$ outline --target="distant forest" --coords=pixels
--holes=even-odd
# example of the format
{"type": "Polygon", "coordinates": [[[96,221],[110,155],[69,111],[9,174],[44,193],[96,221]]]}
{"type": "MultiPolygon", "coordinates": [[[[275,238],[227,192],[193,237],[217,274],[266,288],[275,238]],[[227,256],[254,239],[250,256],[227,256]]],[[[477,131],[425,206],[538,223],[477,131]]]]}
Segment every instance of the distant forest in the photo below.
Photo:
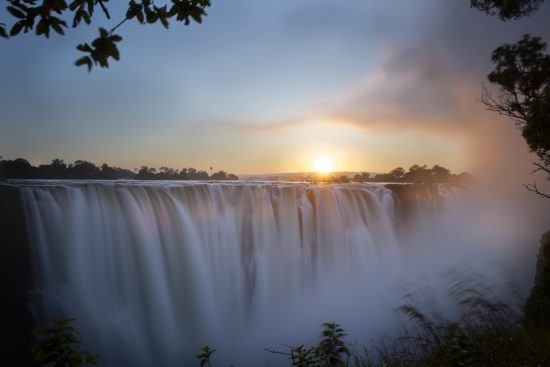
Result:
{"type": "Polygon", "coordinates": [[[353,177],[353,181],[358,182],[395,182],[418,183],[460,183],[465,184],[472,183],[474,179],[472,175],[466,172],[463,172],[459,174],[454,174],[448,169],[439,165],[435,165],[431,168],[425,165],[422,166],[415,164],[406,171],[401,167],[396,168],[387,173],[377,174],[373,176],[368,173],[364,173],[358,174],[353,177]]]}
{"type": "Polygon", "coordinates": [[[238,180],[237,176],[233,174],[229,174],[221,170],[209,175],[206,171],[198,170],[194,168],[184,168],[180,170],[166,167],[162,167],[158,170],[154,168],[143,166],[136,172],[127,169],[116,167],[111,167],[105,163],[98,167],[93,163],[82,160],[78,160],[72,163],[68,164],[61,159],[54,159],[50,164],[34,166],[29,163],[26,159],[20,158],[12,160],[0,160],[0,179],[98,179],[103,180],[126,179],[149,180],[238,180]]]}
{"type": "Polygon", "coordinates": [[[362,182],[421,183],[442,183],[469,184],[473,182],[475,177],[465,171],[459,174],[454,174],[448,169],[439,165],[435,165],[431,168],[425,165],[422,166],[415,164],[406,171],[401,167],[396,168],[387,173],[382,173],[373,175],[369,173],[365,172],[356,175],[351,178],[345,175],[338,176],[323,174],[312,174],[303,179],[299,179],[309,182],[328,182],[335,183],[362,182]]]}

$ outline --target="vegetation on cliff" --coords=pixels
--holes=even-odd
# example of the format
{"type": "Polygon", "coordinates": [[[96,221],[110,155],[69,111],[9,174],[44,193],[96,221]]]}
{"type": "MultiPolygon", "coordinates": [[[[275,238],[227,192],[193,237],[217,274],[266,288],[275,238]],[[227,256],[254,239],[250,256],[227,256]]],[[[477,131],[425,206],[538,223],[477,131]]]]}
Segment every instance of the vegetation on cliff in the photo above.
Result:
{"type": "Polygon", "coordinates": [[[353,177],[353,181],[358,182],[392,182],[415,183],[455,183],[468,184],[473,182],[474,180],[473,176],[466,172],[455,174],[448,169],[439,165],[435,165],[431,168],[425,165],[421,165],[415,164],[407,171],[401,167],[396,168],[387,173],[372,175],[365,173],[358,174],[353,177]]]}
{"type": "Polygon", "coordinates": [[[22,157],[14,160],[0,160],[0,179],[106,179],[110,180],[119,179],[162,180],[239,180],[236,175],[221,170],[210,174],[205,171],[195,169],[190,167],[179,170],[167,167],[162,167],[158,170],[155,168],[143,166],[138,170],[136,168],[137,173],[127,169],[116,167],[111,167],[105,163],[98,167],[93,163],[82,160],[78,160],[71,164],[67,164],[61,159],[56,159],[52,160],[51,164],[34,166],[22,157]]]}

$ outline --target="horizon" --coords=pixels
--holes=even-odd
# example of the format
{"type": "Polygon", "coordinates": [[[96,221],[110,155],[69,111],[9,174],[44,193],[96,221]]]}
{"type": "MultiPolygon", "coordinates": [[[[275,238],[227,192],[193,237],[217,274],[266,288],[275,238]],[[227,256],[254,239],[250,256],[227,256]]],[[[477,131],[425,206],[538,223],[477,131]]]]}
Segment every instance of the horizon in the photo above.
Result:
{"type": "MultiPolygon", "coordinates": [[[[308,171],[276,172],[243,172],[231,172],[221,167],[216,167],[212,166],[206,167],[193,167],[184,165],[182,168],[170,167],[163,165],[146,167],[158,169],[162,167],[172,168],[178,171],[182,169],[193,168],[207,172],[215,172],[222,171],[235,174],[241,178],[241,176],[270,176],[293,175],[320,174],[333,175],[337,175],[341,174],[346,175],[363,173],[367,173],[373,175],[391,171],[392,169],[399,168],[409,169],[411,167],[399,166],[393,167],[384,171],[362,170],[336,170],[320,171],[315,169],[308,171]]],[[[106,164],[113,168],[118,168],[128,170],[137,173],[141,167],[145,167],[146,166],[133,167],[134,168],[113,165],[106,162],[94,162],[84,159],[78,159],[74,161],[66,161],[65,159],[57,157],[53,159],[59,159],[68,165],[80,160],[92,163],[99,168],[104,164],[106,164]]],[[[45,162],[37,162],[31,161],[24,157],[8,157],[0,156],[0,161],[5,160],[10,160],[23,159],[29,162],[32,166],[47,165],[52,163],[52,160],[45,162]]],[[[412,165],[426,166],[429,168],[440,164],[429,165],[422,163],[415,163],[412,165]]],[[[458,171],[450,170],[451,172],[456,174],[465,172],[468,173],[468,171],[458,171]]]]}

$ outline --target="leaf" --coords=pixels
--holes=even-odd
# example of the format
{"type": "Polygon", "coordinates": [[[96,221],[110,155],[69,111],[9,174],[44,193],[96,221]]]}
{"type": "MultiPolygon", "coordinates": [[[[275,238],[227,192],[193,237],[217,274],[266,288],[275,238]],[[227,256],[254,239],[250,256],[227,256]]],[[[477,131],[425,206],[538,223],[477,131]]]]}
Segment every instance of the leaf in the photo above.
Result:
{"type": "Polygon", "coordinates": [[[38,24],[36,30],[36,35],[40,35],[43,34],[47,37],[45,38],[49,38],[49,32],[50,30],[48,21],[46,18],[42,18],[38,24]]]}
{"type": "Polygon", "coordinates": [[[105,29],[100,27],[99,30],[100,35],[102,38],[106,38],[108,37],[108,33],[105,29]]]}
{"type": "Polygon", "coordinates": [[[89,73],[92,69],[92,61],[89,56],[85,56],[80,58],[74,64],[78,67],[85,65],[87,65],[88,69],[88,71],[89,73]]]}
{"type": "Polygon", "coordinates": [[[79,44],[77,47],[78,50],[84,52],[92,52],[92,48],[86,43],[84,44],[79,44]]]}
{"type": "Polygon", "coordinates": [[[14,17],[21,19],[25,19],[27,16],[20,10],[14,7],[10,6],[8,6],[7,9],[14,17]]]}
{"type": "Polygon", "coordinates": [[[0,24],[0,37],[2,37],[8,39],[9,37],[6,30],[5,30],[4,26],[1,26],[0,24]]]}
{"type": "Polygon", "coordinates": [[[10,35],[11,37],[15,36],[20,33],[20,32],[23,27],[24,23],[23,21],[18,21],[20,22],[15,23],[11,29],[10,31],[10,35]]]}

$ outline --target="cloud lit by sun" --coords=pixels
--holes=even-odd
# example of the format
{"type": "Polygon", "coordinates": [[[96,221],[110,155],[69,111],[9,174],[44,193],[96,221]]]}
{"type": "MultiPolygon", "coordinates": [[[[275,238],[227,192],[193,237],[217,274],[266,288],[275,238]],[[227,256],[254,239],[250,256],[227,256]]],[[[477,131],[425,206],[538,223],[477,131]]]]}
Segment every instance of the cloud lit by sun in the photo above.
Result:
{"type": "Polygon", "coordinates": [[[315,158],[314,163],[314,168],[316,172],[321,173],[327,173],[332,172],[334,168],[334,164],[332,158],[328,156],[319,156],[315,158]]]}

